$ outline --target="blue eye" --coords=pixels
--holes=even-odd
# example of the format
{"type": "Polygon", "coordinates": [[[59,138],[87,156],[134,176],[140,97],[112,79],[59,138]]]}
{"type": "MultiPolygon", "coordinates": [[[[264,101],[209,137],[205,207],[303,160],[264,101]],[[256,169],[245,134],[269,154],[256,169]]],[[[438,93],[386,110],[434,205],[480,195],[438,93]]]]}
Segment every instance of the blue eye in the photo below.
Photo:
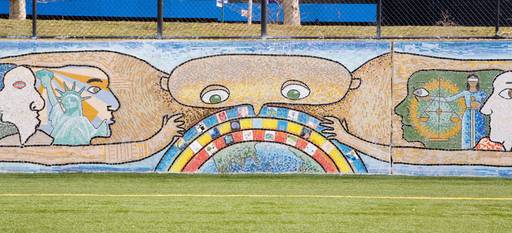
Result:
{"type": "Polygon", "coordinates": [[[101,88],[94,86],[92,86],[88,88],[87,91],[92,94],[97,94],[101,89],[101,88]]]}
{"type": "Polygon", "coordinates": [[[413,94],[416,96],[420,97],[424,97],[429,96],[430,93],[424,88],[420,88],[415,90],[414,90],[413,94]]]}

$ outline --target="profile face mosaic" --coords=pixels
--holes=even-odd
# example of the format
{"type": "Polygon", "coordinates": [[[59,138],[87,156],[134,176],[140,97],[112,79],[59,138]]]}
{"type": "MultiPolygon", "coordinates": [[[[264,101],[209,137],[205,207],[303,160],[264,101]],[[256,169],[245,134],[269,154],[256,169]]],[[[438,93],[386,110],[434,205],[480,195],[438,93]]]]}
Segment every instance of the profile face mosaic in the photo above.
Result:
{"type": "Polygon", "coordinates": [[[0,172],[106,172],[245,173],[386,174],[441,175],[512,176],[512,137],[509,123],[512,119],[509,109],[512,97],[512,52],[508,42],[432,42],[313,42],[309,41],[275,42],[259,41],[255,43],[210,41],[197,43],[189,42],[141,42],[128,43],[114,42],[108,44],[89,42],[44,42],[47,52],[35,53],[42,42],[27,44],[20,42],[14,47],[0,41],[1,48],[8,48],[0,60],[0,172]]]}

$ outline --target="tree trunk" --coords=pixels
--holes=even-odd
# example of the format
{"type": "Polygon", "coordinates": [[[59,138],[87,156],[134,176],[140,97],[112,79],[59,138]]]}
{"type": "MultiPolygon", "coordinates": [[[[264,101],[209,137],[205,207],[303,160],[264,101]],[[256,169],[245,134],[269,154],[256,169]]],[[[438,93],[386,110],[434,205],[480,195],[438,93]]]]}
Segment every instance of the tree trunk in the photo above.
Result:
{"type": "Polygon", "coordinates": [[[283,0],[284,21],[285,26],[286,25],[301,25],[300,13],[299,4],[299,0],[283,0]]]}
{"type": "Polygon", "coordinates": [[[252,18],[253,4],[253,0],[248,0],[248,7],[247,16],[248,24],[251,25],[252,23],[252,18]]]}
{"type": "Polygon", "coordinates": [[[24,0],[10,0],[10,4],[9,19],[22,20],[26,19],[26,1],[24,0]]]}

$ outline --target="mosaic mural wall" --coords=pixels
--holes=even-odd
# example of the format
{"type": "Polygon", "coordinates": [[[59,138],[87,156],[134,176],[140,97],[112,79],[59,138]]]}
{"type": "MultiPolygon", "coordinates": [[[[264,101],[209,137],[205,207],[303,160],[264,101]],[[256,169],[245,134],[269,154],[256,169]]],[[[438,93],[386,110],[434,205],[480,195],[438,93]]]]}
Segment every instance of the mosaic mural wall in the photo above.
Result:
{"type": "Polygon", "coordinates": [[[161,41],[81,42],[1,41],[0,49],[0,172],[121,172],[224,173],[311,173],[502,176],[512,177],[512,63],[512,42],[392,42],[380,41],[355,42],[317,41],[161,41]]]}

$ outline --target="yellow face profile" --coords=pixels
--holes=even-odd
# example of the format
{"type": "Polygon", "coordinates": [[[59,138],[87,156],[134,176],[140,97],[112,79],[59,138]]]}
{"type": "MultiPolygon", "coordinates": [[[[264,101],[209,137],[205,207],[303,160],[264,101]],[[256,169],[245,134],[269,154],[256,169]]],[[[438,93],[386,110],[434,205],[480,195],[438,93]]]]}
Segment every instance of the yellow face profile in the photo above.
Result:
{"type": "Polygon", "coordinates": [[[352,80],[350,72],[342,65],[337,62],[321,58],[303,56],[271,55],[220,55],[191,60],[182,64],[173,70],[168,80],[162,82],[163,88],[169,90],[172,96],[181,104],[194,107],[213,108],[220,108],[244,104],[251,104],[257,112],[264,105],[270,103],[281,103],[307,105],[322,105],[334,103],[342,99],[350,88],[359,86],[359,80],[352,80]]]}

